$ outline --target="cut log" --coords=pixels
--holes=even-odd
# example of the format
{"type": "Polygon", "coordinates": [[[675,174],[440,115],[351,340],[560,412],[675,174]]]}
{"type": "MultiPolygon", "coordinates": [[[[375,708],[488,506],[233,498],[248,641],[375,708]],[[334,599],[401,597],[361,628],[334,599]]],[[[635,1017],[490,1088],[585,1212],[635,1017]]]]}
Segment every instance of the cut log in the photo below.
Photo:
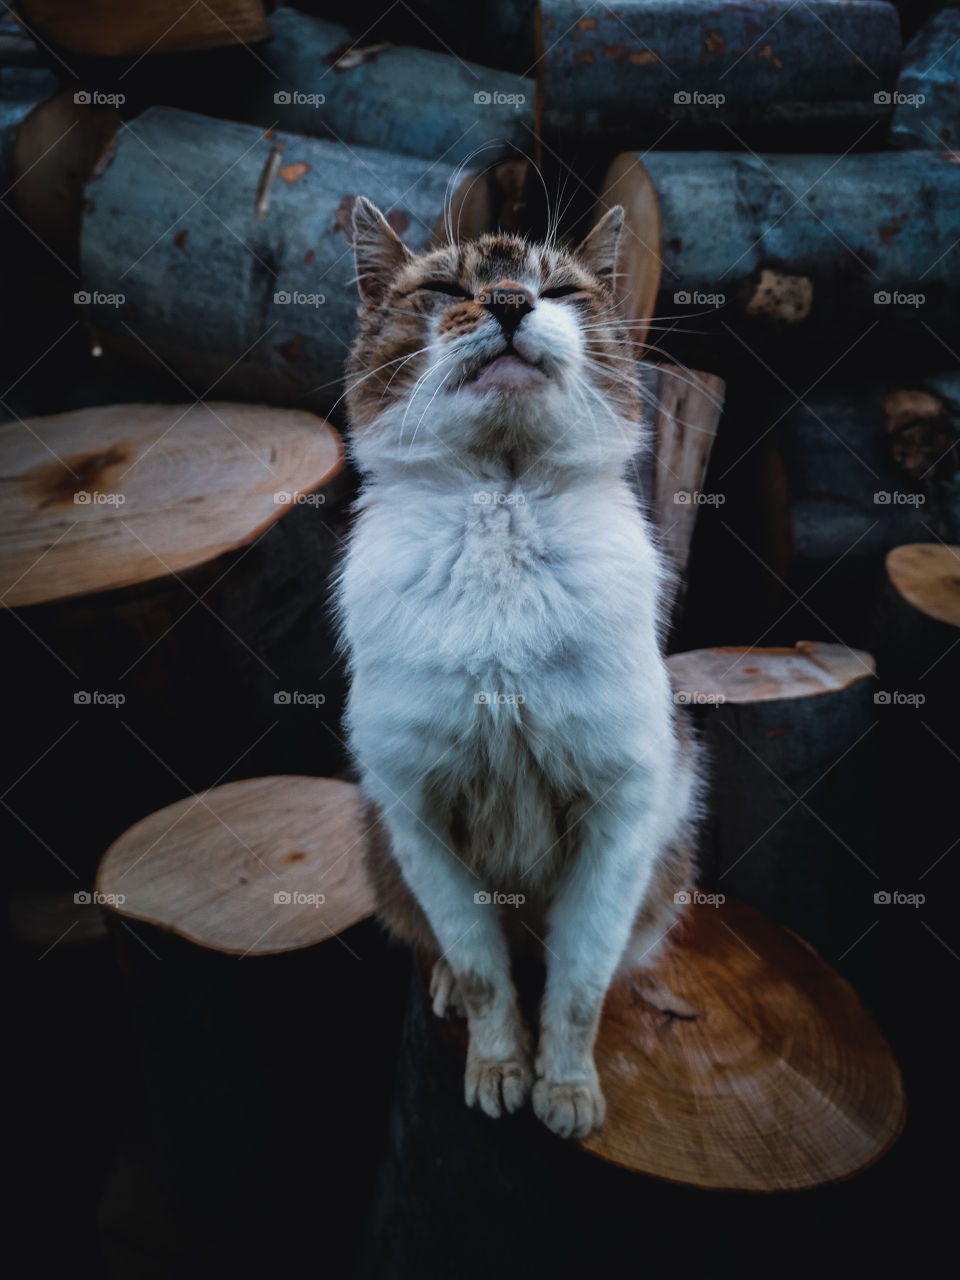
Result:
{"type": "Polygon", "coordinates": [[[651,424],[650,438],[640,462],[639,486],[648,514],[654,525],[678,585],[683,581],[687,568],[697,515],[703,504],[712,498],[702,488],[722,409],[725,386],[723,380],[712,374],[681,370],[668,365],[639,364],[641,392],[651,424]]]}
{"type": "Polygon", "coordinates": [[[876,852],[873,783],[876,762],[871,731],[875,726],[875,664],[870,654],[838,645],[800,642],[793,648],[715,648],[672,654],[668,659],[676,704],[688,708],[705,742],[710,764],[710,791],[700,859],[704,887],[740,898],[799,934],[834,962],[852,945],[872,917],[874,891],[883,887],[873,866],[876,852]]]}
{"type": "Polygon", "coordinates": [[[355,43],[346,27],[325,22],[290,8],[279,8],[271,17],[273,37],[263,54],[267,67],[244,96],[240,119],[287,132],[322,137],[455,164],[462,162],[487,165],[509,146],[529,153],[534,147],[534,87],[533,80],[469,63],[447,53],[365,39],[355,43]]]}
{"type": "Polygon", "coordinates": [[[779,1226],[787,1239],[828,1230],[826,1221],[848,1221],[849,1206],[822,1195],[811,1224],[808,1198],[723,1196],[715,1211],[728,1230],[687,1232],[692,1211],[706,1228],[714,1201],[692,1200],[688,1187],[768,1192],[811,1187],[841,1179],[879,1158],[895,1140],[904,1123],[904,1096],[897,1063],[878,1029],[848,985],[803,943],[742,904],[729,901],[719,907],[695,905],[656,974],[697,1011],[691,1020],[665,1017],[634,982],[617,983],[608,995],[595,1056],[607,1103],[607,1119],[599,1134],[581,1144],[563,1144],[527,1113],[494,1122],[463,1105],[464,1035],[433,1017],[423,975],[414,973],[388,1136],[361,1269],[362,1277],[429,1275],[431,1258],[442,1257],[449,1272],[473,1278],[498,1274],[498,1260],[509,1254],[509,1275],[538,1274],[631,1255],[636,1246],[637,1210],[657,1228],[645,1234],[644,1255],[650,1265],[667,1265],[684,1238],[684,1270],[710,1275],[727,1261],[720,1241],[779,1226]]]}
{"type": "Polygon", "coordinates": [[[241,781],[178,802],[147,817],[125,832],[103,856],[96,883],[98,899],[125,918],[140,920],[205,947],[236,956],[276,954],[315,945],[374,915],[374,900],[361,863],[363,834],[355,785],[341,780],[284,776],[241,781]]]}
{"type": "Polygon", "coordinates": [[[324,1236],[324,1264],[335,1275],[348,1275],[375,1171],[389,1094],[406,973],[369,917],[373,905],[359,853],[363,837],[351,784],[323,778],[267,777],[220,787],[149,816],[118,839],[104,857],[98,880],[126,984],[150,1130],[143,1134],[137,1114],[120,1112],[112,1122],[128,1132],[121,1161],[107,1183],[100,1218],[109,1258],[136,1257],[135,1274],[227,1277],[272,1268],[293,1275],[302,1256],[302,1234],[281,1229],[292,1213],[324,1236]],[[323,1140],[324,1160],[303,1136],[310,1128],[323,1140]],[[163,1259],[170,1238],[182,1241],[183,1256],[163,1259]],[[253,1165],[281,1173],[251,1178],[253,1165]]]}
{"type": "Polygon", "coordinates": [[[960,145],[960,7],[947,7],[932,17],[904,49],[901,71],[896,93],[890,140],[897,147],[957,150],[960,145]]]}
{"type": "MultiPolygon", "coordinates": [[[[748,335],[774,330],[782,337],[789,328],[811,340],[844,339],[844,351],[873,322],[881,321],[888,331],[919,329],[950,317],[960,302],[954,211],[960,201],[960,170],[948,153],[914,152],[849,155],[767,155],[653,151],[641,158],[659,197],[663,226],[663,268],[657,314],[695,319],[698,330],[732,326],[748,335]]],[[[632,154],[615,159],[600,190],[600,207],[623,202],[629,227],[642,240],[649,221],[650,188],[639,157],[632,154]]]]}
{"type": "Polygon", "coordinates": [[[631,326],[631,334],[641,356],[651,320],[655,314],[663,267],[663,243],[661,210],[655,186],[646,168],[631,152],[619,157],[607,173],[604,197],[595,208],[593,218],[594,225],[615,205],[622,205],[629,213],[620,248],[616,289],[619,304],[631,326]]]}
{"type": "Polygon", "coordinates": [[[94,296],[90,318],[102,340],[136,358],[163,361],[200,396],[215,383],[219,393],[329,411],[342,391],[342,371],[356,322],[357,300],[350,240],[352,208],[357,195],[365,194],[386,211],[389,221],[413,250],[425,249],[446,200],[474,176],[457,174],[450,165],[310,138],[267,135],[253,127],[156,107],[124,126],[88,189],[81,243],[84,286],[94,296]]]}
{"type": "Polygon", "coordinates": [[[785,394],[757,408],[776,439],[780,457],[774,462],[787,476],[792,534],[786,578],[791,588],[803,596],[812,616],[839,633],[864,643],[869,616],[880,582],[883,555],[897,544],[939,538],[952,542],[960,541],[960,374],[921,377],[900,388],[880,383],[814,390],[801,404],[785,394]]]}
{"type": "Polygon", "coordinates": [[[189,51],[257,41],[268,37],[270,29],[261,0],[206,0],[198,5],[190,0],[142,0],[133,6],[124,0],[87,0],[79,5],[75,0],[18,0],[17,10],[26,28],[40,39],[68,53],[117,56],[162,52],[189,51]]]}
{"type": "Polygon", "coordinates": [[[20,850],[14,881],[35,889],[46,881],[81,888],[82,871],[124,825],[175,797],[250,771],[337,772],[345,752],[334,732],[342,692],[343,670],[335,655],[327,580],[343,540],[330,481],[342,463],[339,438],[313,414],[215,402],[205,406],[116,406],[4,424],[0,431],[2,513],[0,551],[0,626],[17,682],[10,692],[9,714],[17,725],[13,777],[23,776],[8,797],[9,834],[20,850]],[[109,777],[114,798],[110,806],[90,803],[109,777]]]}
{"type": "Polygon", "coordinates": [[[934,938],[950,937],[960,880],[957,857],[958,823],[954,781],[960,760],[960,546],[929,542],[896,547],[886,555],[885,575],[874,613],[871,640],[876,653],[880,689],[876,695],[882,768],[878,787],[882,819],[892,852],[886,863],[880,911],[920,912],[934,938]],[[920,905],[911,909],[911,898],[920,905]]]}
{"type": "Polygon", "coordinates": [[[72,267],[79,265],[79,237],[83,190],[106,146],[122,122],[116,107],[79,101],[74,90],[66,89],[31,109],[16,131],[10,156],[10,198],[20,216],[52,251],[72,267]]]}
{"type": "Polygon", "coordinates": [[[730,143],[734,135],[772,124],[781,137],[789,128],[819,125],[824,134],[855,121],[857,134],[890,115],[900,53],[900,31],[896,13],[885,0],[849,4],[844,0],[822,0],[798,5],[789,0],[744,0],[734,5],[717,5],[714,0],[624,0],[616,6],[589,10],[578,0],[540,0],[538,85],[541,93],[540,111],[545,138],[651,143],[672,126],[680,133],[710,131],[730,143]]]}

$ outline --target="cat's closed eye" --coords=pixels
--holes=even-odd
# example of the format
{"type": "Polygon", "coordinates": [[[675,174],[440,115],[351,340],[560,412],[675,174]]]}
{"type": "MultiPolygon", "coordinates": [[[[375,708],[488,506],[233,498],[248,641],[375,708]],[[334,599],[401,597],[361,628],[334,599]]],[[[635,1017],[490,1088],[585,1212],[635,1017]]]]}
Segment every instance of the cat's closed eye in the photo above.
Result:
{"type": "Polygon", "coordinates": [[[470,299],[474,296],[455,281],[441,280],[430,280],[422,283],[412,292],[425,291],[435,292],[462,299],[470,299]]]}
{"type": "Polygon", "coordinates": [[[567,284],[569,285],[558,286],[542,290],[539,297],[546,299],[555,299],[570,296],[584,291],[582,286],[574,284],[567,284]]]}

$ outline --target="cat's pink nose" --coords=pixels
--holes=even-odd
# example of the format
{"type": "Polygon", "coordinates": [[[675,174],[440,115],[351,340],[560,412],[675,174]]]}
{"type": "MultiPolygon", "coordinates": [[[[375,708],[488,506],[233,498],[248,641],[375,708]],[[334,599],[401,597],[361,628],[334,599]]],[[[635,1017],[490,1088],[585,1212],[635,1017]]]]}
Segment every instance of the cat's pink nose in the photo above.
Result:
{"type": "Polygon", "coordinates": [[[478,296],[478,301],[497,319],[506,335],[511,337],[525,315],[534,309],[535,298],[532,292],[520,284],[510,280],[503,280],[482,290],[478,296]]]}

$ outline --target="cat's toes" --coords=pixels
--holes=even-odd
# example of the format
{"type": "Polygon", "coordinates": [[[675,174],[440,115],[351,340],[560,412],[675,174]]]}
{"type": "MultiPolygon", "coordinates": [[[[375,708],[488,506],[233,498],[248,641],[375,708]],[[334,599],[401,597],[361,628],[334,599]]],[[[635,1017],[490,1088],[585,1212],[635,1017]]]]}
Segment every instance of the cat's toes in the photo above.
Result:
{"type": "Polygon", "coordinates": [[[534,1113],[553,1132],[563,1138],[586,1138],[602,1125],[605,1115],[605,1100],[597,1082],[584,1080],[571,1082],[540,1079],[534,1084],[532,1097],[534,1113]]]}
{"type": "Polygon", "coordinates": [[[511,1114],[522,1108],[529,1096],[533,1080],[533,1074],[528,1062],[522,1059],[499,1061],[468,1057],[465,1081],[465,1097],[468,1106],[477,1107],[490,1117],[498,1118],[505,1113],[511,1114]]]}
{"type": "Polygon", "coordinates": [[[434,1014],[438,1017],[466,1019],[467,1010],[454,975],[448,963],[442,957],[435,962],[432,970],[430,982],[430,994],[434,1014]]]}

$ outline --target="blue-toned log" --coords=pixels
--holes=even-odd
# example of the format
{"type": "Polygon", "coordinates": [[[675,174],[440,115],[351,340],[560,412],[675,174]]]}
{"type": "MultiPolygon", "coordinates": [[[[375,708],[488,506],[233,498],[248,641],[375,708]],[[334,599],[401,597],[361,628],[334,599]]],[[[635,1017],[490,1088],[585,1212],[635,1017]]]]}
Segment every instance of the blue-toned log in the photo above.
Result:
{"type": "Polygon", "coordinates": [[[948,7],[931,19],[905,48],[890,137],[894,144],[901,147],[956,148],[960,145],[960,7],[948,7]]]}
{"type": "Polygon", "coordinates": [[[913,152],[848,155],[764,155],[705,152],[655,152],[617,156],[605,177],[597,212],[620,202],[627,209],[628,245],[635,234],[642,240],[650,219],[649,174],[658,195],[662,224],[662,269],[657,314],[692,318],[702,328],[713,322],[758,329],[780,324],[820,340],[835,334],[853,340],[875,321],[909,331],[944,320],[950,324],[960,302],[960,244],[957,240],[957,210],[960,206],[960,168],[947,153],[913,152]]]}
{"type": "Polygon", "coordinates": [[[470,187],[472,176],[456,174],[450,165],[300,136],[266,134],[259,128],[156,107],[124,126],[87,189],[81,243],[82,282],[92,301],[85,308],[101,338],[131,355],[161,360],[199,396],[215,383],[218,394],[329,410],[342,391],[342,370],[354,329],[358,301],[351,244],[353,203],[361,193],[377,203],[406,243],[417,252],[427,246],[446,199],[470,187]]]}
{"type": "Polygon", "coordinates": [[[496,159],[510,144],[530,153],[534,140],[534,80],[476,65],[446,53],[362,39],[355,43],[345,27],[316,19],[293,9],[281,8],[271,18],[274,36],[262,54],[269,66],[243,101],[241,119],[260,125],[305,134],[457,163],[477,156],[482,164],[496,159]]]}
{"type": "Polygon", "coordinates": [[[581,0],[540,0],[539,81],[544,132],[548,138],[572,130],[578,137],[619,138],[637,145],[672,124],[740,129],[775,123],[777,127],[857,120],[861,131],[890,114],[901,50],[898,14],[886,0],[747,0],[721,5],[712,0],[624,0],[615,6],[584,6],[581,0]]]}

